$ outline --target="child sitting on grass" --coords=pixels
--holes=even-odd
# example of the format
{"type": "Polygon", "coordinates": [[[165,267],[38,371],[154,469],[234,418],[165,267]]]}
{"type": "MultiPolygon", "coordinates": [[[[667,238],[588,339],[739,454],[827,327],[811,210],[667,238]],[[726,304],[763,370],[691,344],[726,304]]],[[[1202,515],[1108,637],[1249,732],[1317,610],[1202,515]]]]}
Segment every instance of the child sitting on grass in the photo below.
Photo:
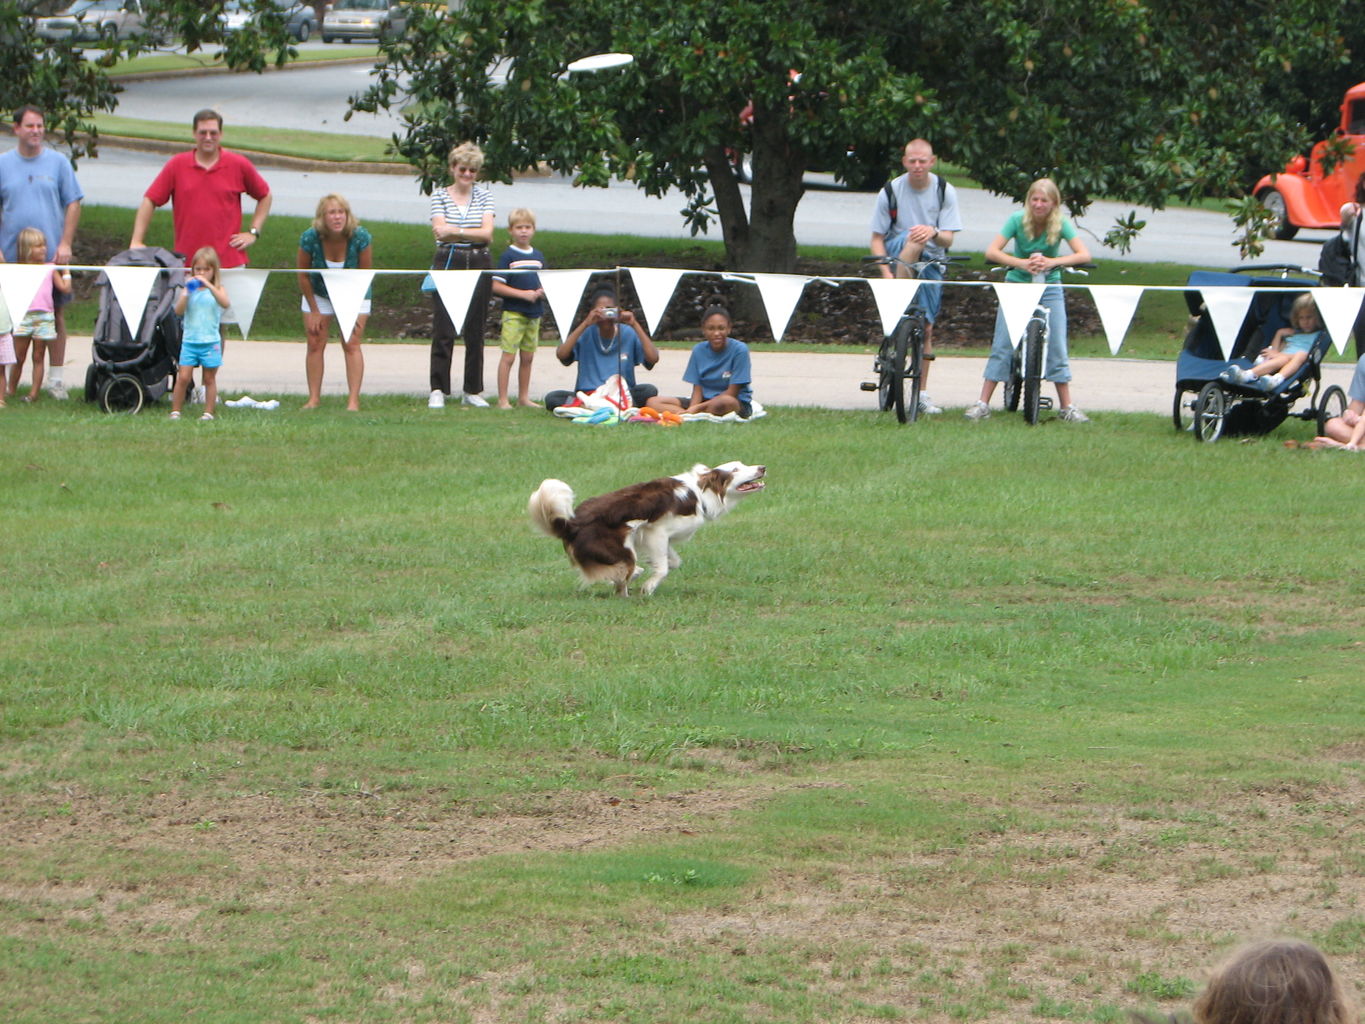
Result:
{"type": "Polygon", "coordinates": [[[1249,370],[1238,367],[1231,367],[1219,376],[1234,383],[1257,387],[1264,391],[1272,391],[1299,370],[1306,361],[1324,326],[1312,295],[1305,292],[1294,301],[1289,319],[1292,326],[1279,329],[1268,346],[1261,351],[1256,364],[1249,370]]]}

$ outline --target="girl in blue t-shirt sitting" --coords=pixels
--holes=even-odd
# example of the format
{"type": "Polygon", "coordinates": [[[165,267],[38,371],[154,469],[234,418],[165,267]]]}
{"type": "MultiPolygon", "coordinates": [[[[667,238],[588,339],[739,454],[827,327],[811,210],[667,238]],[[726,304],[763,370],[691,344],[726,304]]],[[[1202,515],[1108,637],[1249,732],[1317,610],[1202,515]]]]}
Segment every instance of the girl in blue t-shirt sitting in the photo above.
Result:
{"type": "Polygon", "coordinates": [[[1305,292],[1294,301],[1289,317],[1291,326],[1279,329],[1268,346],[1259,353],[1257,363],[1249,370],[1236,366],[1231,367],[1221,376],[1236,383],[1258,387],[1267,391],[1273,390],[1299,370],[1307,359],[1324,326],[1312,294],[1305,292]]]}
{"type": "Polygon", "coordinates": [[[752,415],[751,362],[748,346],[729,335],[733,322],[727,310],[719,306],[711,306],[703,314],[701,326],[705,339],[692,350],[684,375],[684,381],[693,385],[691,396],[687,398],[663,396],[651,399],[646,403],[648,408],[675,413],[707,413],[717,416],[723,416],[733,412],[746,419],[752,415]]]}

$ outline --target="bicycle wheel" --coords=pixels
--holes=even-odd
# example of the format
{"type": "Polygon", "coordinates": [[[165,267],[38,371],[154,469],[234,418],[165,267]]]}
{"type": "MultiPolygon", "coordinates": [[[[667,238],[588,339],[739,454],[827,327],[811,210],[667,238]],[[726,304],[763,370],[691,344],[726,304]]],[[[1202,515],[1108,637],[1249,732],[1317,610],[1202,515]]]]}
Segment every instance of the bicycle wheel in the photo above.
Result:
{"type": "Polygon", "coordinates": [[[1026,422],[1030,425],[1037,424],[1041,402],[1042,366],[1044,335],[1042,322],[1036,319],[1029,322],[1021,345],[1024,349],[1023,356],[1023,411],[1026,422]]]}
{"type": "Polygon", "coordinates": [[[910,318],[902,318],[891,337],[892,345],[890,360],[892,403],[899,423],[907,422],[910,412],[906,406],[906,362],[911,326],[910,318]]]}
{"type": "Polygon", "coordinates": [[[923,359],[926,325],[922,313],[909,317],[910,325],[907,343],[904,383],[907,422],[915,422],[919,416],[922,385],[923,359]]]}
{"type": "Polygon", "coordinates": [[[1022,371],[1021,346],[1014,347],[1007,376],[1003,384],[1002,397],[1006,411],[1013,412],[1018,410],[1022,386],[1022,371]]]}
{"type": "Polygon", "coordinates": [[[875,365],[875,369],[878,375],[877,389],[878,393],[878,407],[880,411],[886,411],[892,408],[892,393],[895,377],[892,370],[893,352],[893,341],[891,335],[886,335],[881,341],[875,365]]]}

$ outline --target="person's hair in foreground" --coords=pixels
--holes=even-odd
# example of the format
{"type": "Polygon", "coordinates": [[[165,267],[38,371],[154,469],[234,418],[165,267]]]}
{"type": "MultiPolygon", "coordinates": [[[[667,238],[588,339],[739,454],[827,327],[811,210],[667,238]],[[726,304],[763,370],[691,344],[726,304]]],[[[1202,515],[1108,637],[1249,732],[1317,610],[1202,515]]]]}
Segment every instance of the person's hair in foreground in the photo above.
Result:
{"type": "MultiPolygon", "coordinates": [[[[1194,1024],[1357,1024],[1357,1012],[1340,981],[1321,952],[1309,943],[1288,938],[1257,942],[1241,948],[1216,969],[1190,1009],[1194,1024]]],[[[1156,1024],[1156,1019],[1145,1015],[1134,1015],[1138,1020],[1156,1024]]]]}

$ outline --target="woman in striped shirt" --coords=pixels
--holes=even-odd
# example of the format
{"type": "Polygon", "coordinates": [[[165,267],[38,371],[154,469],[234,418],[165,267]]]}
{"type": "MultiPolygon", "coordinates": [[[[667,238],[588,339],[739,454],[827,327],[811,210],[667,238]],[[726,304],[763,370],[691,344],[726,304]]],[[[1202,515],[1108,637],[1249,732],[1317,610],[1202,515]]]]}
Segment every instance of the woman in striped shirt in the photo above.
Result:
{"type": "MultiPolygon", "coordinates": [[[[432,270],[490,270],[489,246],[492,239],[495,213],[491,193],[475,184],[485,158],[480,148],[472,142],[463,142],[452,149],[448,157],[453,183],[432,193],[430,216],[436,247],[432,270]]],[[[462,401],[472,406],[488,407],[483,397],[483,354],[486,318],[492,279],[485,273],[474,290],[460,333],[466,349],[462,401]]],[[[430,366],[430,408],[442,408],[451,390],[451,367],[455,334],[454,324],[438,293],[433,295],[434,311],[430,366]]]]}

